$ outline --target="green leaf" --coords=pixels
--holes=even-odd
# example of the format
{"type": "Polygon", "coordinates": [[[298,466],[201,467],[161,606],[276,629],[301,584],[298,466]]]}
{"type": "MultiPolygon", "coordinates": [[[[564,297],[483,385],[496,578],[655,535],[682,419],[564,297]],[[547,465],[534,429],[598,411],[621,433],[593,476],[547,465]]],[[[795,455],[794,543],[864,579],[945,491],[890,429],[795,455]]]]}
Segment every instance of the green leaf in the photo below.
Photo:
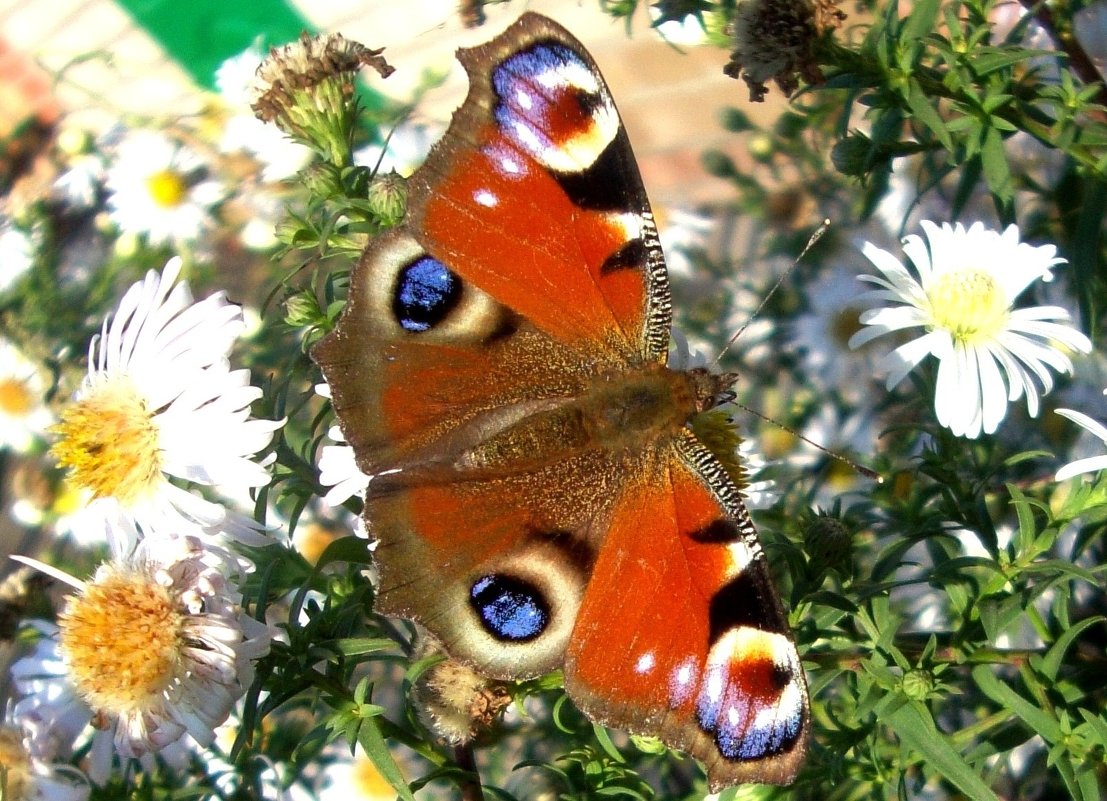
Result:
{"type": "Polygon", "coordinates": [[[626,760],[611,739],[610,734],[604,726],[594,723],[593,728],[596,738],[604,752],[608,754],[612,759],[619,763],[625,763],[626,760]]]}
{"type": "Polygon", "coordinates": [[[1049,743],[1056,743],[1062,735],[1058,720],[1025,698],[997,677],[994,673],[994,667],[990,665],[981,665],[973,669],[972,674],[974,680],[982,692],[1005,709],[1009,710],[1022,720],[1031,730],[1037,732],[1049,743]]]}
{"type": "Polygon", "coordinates": [[[391,639],[383,638],[353,637],[334,641],[331,645],[337,652],[347,656],[355,656],[382,651],[397,650],[397,643],[391,639]]]}
{"type": "Polygon", "coordinates": [[[928,710],[921,703],[909,702],[901,705],[897,708],[886,712],[881,722],[893,729],[902,743],[923,755],[933,769],[974,801],[999,801],[997,797],[980,776],[964,759],[961,754],[950,742],[948,737],[937,729],[928,710]]]}
{"type": "Polygon", "coordinates": [[[1086,629],[1107,619],[1102,616],[1095,616],[1083,620],[1067,629],[1054,643],[1041,661],[1040,672],[1051,680],[1056,681],[1065,653],[1079,635],[1086,629]]]}
{"type": "MultiPolygon", "coordinates": [[[[921,0],[912,4],[910,13],[904,22],[899,38],[901,42],[921,42],[933,32],[936,28],[937,17],[941,4],[940,0],[921,0]]],[[[889,4],[892,9],[896,9],[896,4],[889,4]]]]}
{"type": "Polygon", "coordinates": [[[1034,57],[1054,58],[1056,54],[1048,51],[1020,48],[1005,47],[1001,49],[985,48],[976,49],[972,52],[970,64],[971,68],[978,77],[983,77],[994,71],[1025,62],[1034,57]]]}
{"type": "Polygon", "coordinates": [[[1087,726],[1092,732],[1091,736],[1097,741],[1099,748],[1107,750],[1107,719],[1102,715],[1096,715],[1088,709],[1080,709],[1079,712],[1084,719],[1087,726]]]}
{"type": "Polygon", "coordinates": [[[358,731],[358,742],[377,769],[404,801],[416,801],[415,797],[408,785],[402,773],[393,758],[375,719],[364,719],[358,731]]]}
{"type": "Polygon", "coordinates": [[[911,78],[909,82],[909,89],[906,100],[913,117],[927,127],[947,150],[952,151],[954,147],[952,139],[944,121],[917,80],[911,78]]]}
{"type": "Polygon", "coordinates": [[[1006,222],[1012,216],[1013,186],[1002,135],[995,127],[990,127],[985,130],[981,150],[981,160],[984,179],[995,200],[1001,215],[1006,222]]]}

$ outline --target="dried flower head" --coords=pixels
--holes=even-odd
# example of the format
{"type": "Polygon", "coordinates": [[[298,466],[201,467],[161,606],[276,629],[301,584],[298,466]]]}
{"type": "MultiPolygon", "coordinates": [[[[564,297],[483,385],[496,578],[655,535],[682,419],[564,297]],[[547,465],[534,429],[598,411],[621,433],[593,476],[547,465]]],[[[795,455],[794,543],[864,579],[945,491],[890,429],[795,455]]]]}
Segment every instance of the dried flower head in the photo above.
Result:
{"type": "Polygon", "coordinates": [[[308,36],[305,32],[298,41],[273,49],[259,67],[252,90],[254,98],[251,106],[259,119],[273,123],[293,138],[319,151],[328,162],[341,165],[349,163],[353,126],[356,115],[355,78],[362,67],[371,66],[384,78],[394,70],[381,56],[381,49],[373,50],[336,34],[308,36]]]}
{"type": "Polygon", "coordinates": [[[811,84],[822,83],[823,77],[815,58],[815,45],[824,34],[840,26],[846,15],[837,8],[838,0],[745,0],[738,7],[734,24],[735,48],[724,71],[730,78],[742,77],[750,88],[750,101],[761,102],[768,90],[765,83],[772,78],[785,95],[790,95],[796,90],[800,78],[811,84]]]}
{"type": "MultiPolygon", "coordinates": [[[[124,758],[138,758],[164,749],[187,736],[203,746],[212,743],[215,731],[253,680],[253,662],[269,650],[269,629],[243,612],[239,595],[225,576],[226,565],[218,553],[205,549],[198,539],[184,537],[167,540],[143,540],[129,557],[101,564],[94,577],[84,582],[30,559],[21,560],[76,588],[59,615],[57,628],[44,627],[43,647],[12,666],[16,689],[25,697],[14,707],[17,721],[70,721],[66,726],[54,727],[53,736],[64,750],[89,722],[99,736],[113,739],[116,752],[124,758]]],[[[110,760],[110,750],[93,746],[100,760],[110,760]]],[[[103,763],[90,772],[94,777],[106,775],[103,763]]]]}

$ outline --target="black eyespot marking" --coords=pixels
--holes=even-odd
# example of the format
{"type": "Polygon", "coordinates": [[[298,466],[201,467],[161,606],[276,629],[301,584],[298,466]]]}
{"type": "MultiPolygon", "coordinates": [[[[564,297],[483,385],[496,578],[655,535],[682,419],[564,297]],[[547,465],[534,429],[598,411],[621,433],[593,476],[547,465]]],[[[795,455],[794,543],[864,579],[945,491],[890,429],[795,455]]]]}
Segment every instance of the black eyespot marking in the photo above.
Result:
{"type": "Polygon", "coordinates": [[[786,633],[788,628],[777,612],[773,601],[762,588],[753,576],[758,564],[754,562],[715,592],[709,606],[709,642],[713,643],[730,629],[743,626],[774,633],[786,633]]]}
{"type": "Polygon", "coordinates": [[[428,256],[422,256],[403,268],[397,275],[393,301],[393,312],[398,323],[406,330],[414,332],[426,332],[443,321],[460,300],[462,291],[462,283],[459,277],[440,262],[428,256]]]}
{"type": "Polygon", "coordinates": [[[479,578],[472,586],[470,592],[470,603],[487,632],[499,640],[511,642],[525,642],[540,636],[550,623],[550,608],[540,590],[531,583],[515,577],[501,574],[492,574],[479,578]]]}
{"type": "Polygon", "coordinates": [[[727,544],[741,539],[741,533],[736,523],[726,518],[721,518],[700,529],[689,534],[690,539],[697,542],[707,544],[727,544]]]}
{"type": "Polygon", "coordinates": [[[648,253],[644,242],[640,239],[633,239],[624,244],[621,248],[606,259],[601,266],[600,271],[601,275],[624,269],[644,269],[647,263],[648,253]]]}

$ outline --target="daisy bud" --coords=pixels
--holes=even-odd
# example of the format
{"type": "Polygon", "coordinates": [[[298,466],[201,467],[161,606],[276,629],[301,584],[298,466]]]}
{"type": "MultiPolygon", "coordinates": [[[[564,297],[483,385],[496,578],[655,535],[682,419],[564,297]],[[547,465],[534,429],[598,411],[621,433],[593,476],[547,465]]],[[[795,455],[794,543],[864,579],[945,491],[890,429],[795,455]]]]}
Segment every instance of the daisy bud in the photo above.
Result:
{"type": "Polygon", "coordinates": [[[836,170],[843,175],[857,177],[866,175],[872,168],[874,163],[874,147],[870,138],[860,133],[854,133],[837,142],[831,150],[831,160],[836,170]]]}
{"type": "Polygon", "coordinates": [[[835,517],[827,515],[818,515],[803,533],[805,549],[812,565],[820,569],[832,569],[847,563],[850,557],[852,534],[843,521],[835,517]]]}
{"type": "Polygon", "coordinates": [[[394,172],[377,176],[369,186],[367,198],[370,210],[376,215],[381,225],[390,227],[398,223],[405,215],[407,194],[405,180],[398,174],[394,172]]]}
{"type": "Polygon", "coordinates": [[[314,294],[307,291],[294,294],[285,300],[285,323],[294,328],[300,328],[317,325],[324,321],[324,315],[314,294]]]}
{"type": "Polygon", "coordinates": [[[915,668],[905,672],[901,683],[902,691],[910,700],[923,701],[932,693],[936,685],[935,677],[931,671],[919,668],[915,668]]]}

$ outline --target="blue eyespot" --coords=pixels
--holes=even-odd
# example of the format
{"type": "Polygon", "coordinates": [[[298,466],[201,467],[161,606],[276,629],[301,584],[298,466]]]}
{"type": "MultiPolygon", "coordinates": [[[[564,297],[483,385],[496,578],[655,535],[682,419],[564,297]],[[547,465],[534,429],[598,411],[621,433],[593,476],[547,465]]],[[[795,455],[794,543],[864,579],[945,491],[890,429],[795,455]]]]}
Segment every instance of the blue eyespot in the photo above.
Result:
{"type": "Polygon", "coordinates": [[[416,332],[426,332],[443,321],[461,298],[462,283],[459,277],[440,262],[428,256],[423,256],[402,269],[397,276],[393,302],[393,311],[396,319],[405,330],[416,332]]]}
{"type": "Polygon", "coordinates": [[[478,579],[472,586],[470,592],[470,602],[488,633],[498,639],[513,642],[525,642],[538,636],[547,628],[550,618],[549,607],[541,592],[530,583],[514,577],[498,574],[491,574],[478,579]]]}

